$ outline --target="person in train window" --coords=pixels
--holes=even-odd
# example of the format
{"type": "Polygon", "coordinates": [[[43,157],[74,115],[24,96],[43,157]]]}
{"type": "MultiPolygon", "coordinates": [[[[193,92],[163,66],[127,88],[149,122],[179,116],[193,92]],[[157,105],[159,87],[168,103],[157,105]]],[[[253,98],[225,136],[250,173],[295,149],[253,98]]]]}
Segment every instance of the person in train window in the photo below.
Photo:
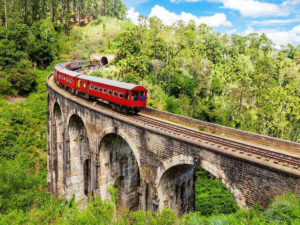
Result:
{"type": "Polygon", "coordinates": [[[138,101],[139,99],[138,95],[138,91],[132,91],[132,101],[138,101]]]}
{"type": "Polygon", "coordinates": [[[140,101],[145,101],[146,100],[145,96],[145,92],[143,91],[141,91],[140,94],[140,101]]]}

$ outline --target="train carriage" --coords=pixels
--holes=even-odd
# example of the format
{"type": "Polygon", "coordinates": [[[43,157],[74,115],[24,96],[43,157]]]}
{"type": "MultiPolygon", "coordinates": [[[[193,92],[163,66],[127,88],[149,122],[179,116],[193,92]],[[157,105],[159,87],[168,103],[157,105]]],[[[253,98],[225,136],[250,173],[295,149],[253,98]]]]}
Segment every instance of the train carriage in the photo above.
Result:
{"type": "Polygon", "coordinates": [[[133,84],[96,77],[87,75],[83,75],[77,72],[69,70],[71,67],[68,63],[63,63],[58,65],[54,69],[54,73],[55,81],[61,86],[75,94],[83,97],[87,99],[98,99],[103,101],[113,106],[113,108],[117,109],[124,112],[131,112],[135,113],[139,112],[142,108],[146,107],[147,97],[147,90],[145,87],[133,84]]]}
{"type": "Polygon", "coordinates": [[[77,77],[77,89],[81,92],[87,94],[86,97],[92,96],[94,98],[99,98],[107,101],[115,107],[129,111],[136,112],[140,111],[140,109],[146,106],[147,96],[147,89],[142,86],[107,79],[103,78],[90,76],[86,75],[81,75],[77,77]]]}
{"type": "Polygon", "coordinates": [[[65,88],[69,88],[69,89],[73,94],[75,91],[77,80],[77,76],[81,75],[77,72],[71,71],[66,69],[59,66],[58,66],[56,67],[55,68],[55,77],[58,83],[62,85],[65,88]]]}

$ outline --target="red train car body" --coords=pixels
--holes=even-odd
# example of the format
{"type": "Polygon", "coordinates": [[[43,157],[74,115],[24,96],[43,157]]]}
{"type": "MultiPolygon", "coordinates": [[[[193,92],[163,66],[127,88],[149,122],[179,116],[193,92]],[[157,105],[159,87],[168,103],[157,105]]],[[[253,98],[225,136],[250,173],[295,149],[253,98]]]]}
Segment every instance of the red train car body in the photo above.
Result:
{"type": "Polygon", "coordinates": [[[135,113],[139,112],[142,108],[146,107],[147,99],[147,90],[145,87],[133,84],[117,81],[107,79],[103,78],[80,74],[80,73],[66,69],[70,68],[68,63],[63,63],[58,65],[54,69],[54,77],[55,81],[58,85],[79,96],[81,96],[87,99],[98,99],[110,104],[114,108],[127,113],[131,112],[135,113]]]}

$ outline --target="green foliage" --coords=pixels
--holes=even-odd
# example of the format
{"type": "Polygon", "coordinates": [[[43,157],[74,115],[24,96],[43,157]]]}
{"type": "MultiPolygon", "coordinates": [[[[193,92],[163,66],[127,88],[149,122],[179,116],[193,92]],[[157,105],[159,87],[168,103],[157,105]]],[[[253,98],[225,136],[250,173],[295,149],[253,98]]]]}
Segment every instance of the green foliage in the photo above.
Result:
{"type": "Polygon", "coordinates": [[[3,95],[7,94],[10,94],[11,92],[11,83],[5,78],[0,78],[0,94],[5,94],[3,95]]]}
{"type": "Polygon", "coordinates": [[[37,207],[45,199],[46,175],[46,119],[47,115],[46,110],[46,88],[44,84],[45,79],[49,72],[37,72],[38,85],[36,89],[36,93],[31,93],[25,103],[19,103],[9,104],[3,99],[0,100],[0,154],[0,213],[9,212],[15,209],[14,213],[18,214],[20,210],[26,211],[31,209],[34,203],[37,207]]]}
{"type": "Polygon", "coordinates": [[[0,68],[3,69],[10,68],[22,59],[26,59],[27,57],[26,53],[21,51],[18,51],[16,46],[14,42],[6,39],[1,39],[0,42],[0,68]]]}
{"type": "Polygon", "coordinates": [[[197,179],[195,183],[195,211],[199,212],[202,215],[220,214],[222,213],[226,214],[233,213],[237,210],[237,205],[233,196],[222,182],[215,178],[211,177],[209,173],[203,170],[197,170],[196,173],[197,179]]]}
{"type": "Polygon", "coordinates": [[[1,187],[0,192],[0,212],[4,212],[10,210],[21,210],[25,211],[31,208],[34,202],[40,201],[45,193],[40,188],[45,185],[45,172],[39,172],[34,170],[34,166],[35,162],[32,158],[28,158],[26,153],[21,153],[12,160],[1,159],[0,164],[0,183],[1,187]],[[29,176],[27,175],[32,174],[29,176]]]}
{"type": "Polygon", "coordinates": [[[8,77],[8,78],[12,85],[20,94],[29,93],[34,87],[36,83],[36,74],[30,61],[24,60],[22,60],[16,64],[16,67],[10,70],[8,77]]]}
{"type": "Polygon", "coordinates": [[[49,65],[54,59],[54,57],[51,44],[45,41],[37,41],[30,46],[29,55],[31,60],[37,63],[37,65],[41,67],[45,67],[49,65]]]}
{"type": "Polygon", "coordinates": [[[269,206],[267,210],[264,211],[261,218],[267,222],[274,224],[285,224],[289,225],[294,224],[300,224],[300,199],[294,198],[296,197],[289,193],[286,195],[277,197],[276,201],[269,206]]]}

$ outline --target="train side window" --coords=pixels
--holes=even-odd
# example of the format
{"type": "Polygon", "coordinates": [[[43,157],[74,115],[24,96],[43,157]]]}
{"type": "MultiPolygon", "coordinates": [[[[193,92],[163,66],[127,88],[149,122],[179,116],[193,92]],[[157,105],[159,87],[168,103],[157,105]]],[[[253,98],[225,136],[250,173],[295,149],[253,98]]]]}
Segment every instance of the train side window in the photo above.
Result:
{"type": "Polygon", "coordinates": [[[90,89],[93,89],[94,86],[92,85],[90,85],[90,89]]]}
{"type": "Polygon", "coordinates": [[[105,87],[103,90],[103,93],[106,93],[107,89],[105,87]]]}
{"type": "Polygon", "coordinates": [[[108,92],[109,96],[110,95],[112,94],[112,90],[109,89],[108,92]]]}
{"type": "Polygon", "coordinates": [[[113,94],[113,96],[117,97],[118,96],[118,92],[116,91],[114,91],[113,94]]]}
{"type": "Polygon", "coordinates": [[[100,92],[102,92],[102,87],[99,87],[98,90],[100,92]]]}
{"type": "Polygon", "coordinates": [[[94,86],[94,90],[97,91],[98,87],[96,86],[94,86]]]}
{"type": "Polygon", "coordinates": [[[128,100],[129,100],[129,91],[126,91],[125,94],[125,99],[128,100]]]}
{"type": "Polygon", "coordinates": [[[119,94],[119,98],[124,98],[124,93],[120,92],[119,94]]]}

